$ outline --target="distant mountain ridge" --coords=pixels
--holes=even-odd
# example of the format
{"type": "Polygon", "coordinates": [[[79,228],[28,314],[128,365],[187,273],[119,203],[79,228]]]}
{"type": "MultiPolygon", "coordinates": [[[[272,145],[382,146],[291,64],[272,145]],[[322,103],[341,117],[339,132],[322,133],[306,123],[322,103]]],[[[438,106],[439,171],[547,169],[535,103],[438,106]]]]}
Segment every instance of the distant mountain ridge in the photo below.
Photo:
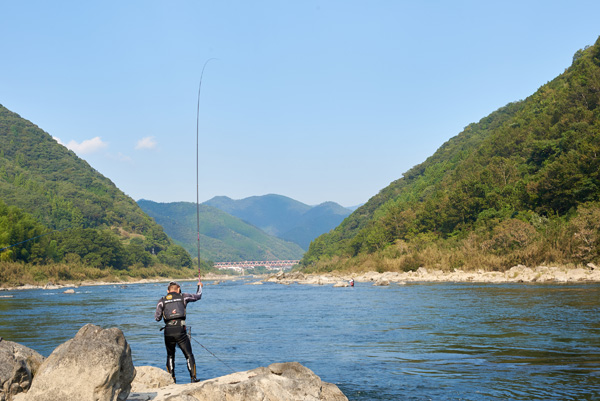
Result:
{"type": "Polygon", "coordinates": [[[307,251],[311,241],[320,235],[328,232],[338,226],[352,211],[334,202],[325,202],[316,206],[310,206],[288,197],[274,194],[250,197],[239,200],[234,200],[225,196],[214,197],[202,204],[214,207],[239,218],[259,228],[269,234],[285,240],[294,242],[307,251]]]}
{"type": "MultiPolygon", "coordinates": [[[[304,252],[297,244],[269,235],[256,227],[216,208],[206,205],[200,205],[200,238],[201,258],[211,260],[215,262],[228,261],[255,260],[296,260],[301,258],[304,252]]],[[[189,202],[160,203],[142,199],[137,202],[140,207],[159,224],[174,241],[185,248],[192,255],[197,255],[197,229],[196,204],[189,202]]]]}

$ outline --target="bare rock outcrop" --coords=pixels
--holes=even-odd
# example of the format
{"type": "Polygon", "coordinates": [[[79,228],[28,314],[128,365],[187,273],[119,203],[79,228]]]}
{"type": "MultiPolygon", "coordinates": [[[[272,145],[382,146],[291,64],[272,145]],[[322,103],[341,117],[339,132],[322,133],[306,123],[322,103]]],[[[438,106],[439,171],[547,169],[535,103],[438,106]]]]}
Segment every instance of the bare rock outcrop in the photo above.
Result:
{"type": "Polygon", "coordinates": [[[175,383],[171,375],[166,371],[162,369],[150,366],[135,367],[136,373],[135,377],[131,385],[131,392],[144,392],[153,389],[157,389],[171,385],[175,383]]]}
{"type": "Polygon", "coordinates": [[[267,282],[286,284],[290,284],[296,282],[302,282],[306,280],[306,276],[302,273],[298,272],[280,272],[275,275],[270,276],[266,281],[267,282]]]}
{"type": "Polygon", "coordinates": [[[57,347],[43,363],[36,374],[30,389],[27,393],[17,395],[15,401],[62,401],[66,400],[91,401],[122,401],[127,399],[135,373],[132,361],[130,348],[121,330],[117,328],[103,329],[97,326],[89,324],[80,329],[74,338],[57,347]]]}
{"type": "Polygon", "coordinates": [[[324,382],[308,368],[296,362],[278,363],[197,383],[175,384],[167,372],[158,368],[145,366],[134,368],[130,348],[122,332],[117,328],[103,329],[97,326],[89,324],[80,329],[75,337],[56,348],[46,360],[34,351],[18,344],[0,340],[0,375],[3,385],[9,392],[2,395],[1,401],[63,401],[67,400],[88,401],[239,401],[347,401],[346,397],[335,384],[324,382]],[[17,362],[9,364],[8,360],[17,362]]]}
{"type": "Polygon", "coordinates": [[[159,389],[144,387],[144,383],[133,383],[137,393],[131,393],[129,401],[139,400],[168,401],[180,400],[191,401],[347,401],[346,397],[335,384],[324,382],[308,368],[296,362],[289,362],[285,363],[277,363],[247,371],[239,372],[213,379],[191,384],[174,384],[159,389]]]}
{"type": "Polygon", "coordinates": [[[363,273],[355,277],[356,282],[371,282],[375,285],[381,285],[385,282],[403,284],[410,282],[471,282],[494,283],[531,283],[554,282],[558,283],[581,282],[600,282],[600,269],[594,263],[589,263],[584,267],[572,268],[553,266],[538,266],[533,268],[521,265],[514,266],[505,271],[486,271],[482,270],[472,271],[464,271],[456,268],[451,271],[443,271],[439,269],[428,269],[421,267],[414,271],[402,272],[388,272],[380,273],[371,271],[363,273]]]}
{"type": "Polygon", "coordinates": [[[282,284],[287,285],[293,284],[316,285],[331,285],[337,287],[346,287],[340,283],[340,277],[329,274],[304,274],[300,272],[282,272],[269,277],[265,282],[282,284]]]}
{"type": "Polygon", "coordinates": [[[32,381],[44,359],[42,355],[31,349],[17,343],[0,338],[0,401],[12,401],[14,396],[29,389],[32,381]]]}

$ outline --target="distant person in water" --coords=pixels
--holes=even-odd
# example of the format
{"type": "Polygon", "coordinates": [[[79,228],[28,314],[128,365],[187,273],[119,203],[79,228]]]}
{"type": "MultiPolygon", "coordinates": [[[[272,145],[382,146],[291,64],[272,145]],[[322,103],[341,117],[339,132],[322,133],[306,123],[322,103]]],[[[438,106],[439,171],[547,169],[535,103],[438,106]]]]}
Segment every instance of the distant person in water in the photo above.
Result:
{"type": "Polygon", "coordinates": [[[351,287],[354,287],[354,280],[352,277],[349,283],[351,287]]]}
{"type": "Polygon", "coordinates": [[[171,282],[168,287],[168,294],[160,299],[157,304],[155,314],[155,320],[160,322],[163,318],[165,322],[164,333],[164,338],[167,354],[167,369],[175,382],[175,358],[176,344],[181,350],[185,356],[192,383],[197,381],[195,359],[193,355],[190,339],[187,333],[185,320],[186,314],[186,307],[189,302],[194,302],[201,299],[203,285],[199,277],[196,294],[184,293],[182,295],[180,285],[175,282],[171,282]]]}

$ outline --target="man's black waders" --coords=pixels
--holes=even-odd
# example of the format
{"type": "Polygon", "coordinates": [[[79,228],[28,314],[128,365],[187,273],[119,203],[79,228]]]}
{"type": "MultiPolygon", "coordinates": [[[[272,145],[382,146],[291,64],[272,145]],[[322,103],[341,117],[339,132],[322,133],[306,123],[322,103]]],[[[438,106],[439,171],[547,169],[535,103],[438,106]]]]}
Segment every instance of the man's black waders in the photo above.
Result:
{"type": "Polygon", "coordinates": [[[176,346],[178,346],[184,354],[187,362],[187,365],[190,376],[192,382],[196,382],[196,370],[195,359],[193,355],[190,339],[186,331],[186,326],[179,324],[172,325],[173,321],[170,321],[164,329],[164,339],[167,352],[167,369],[175,382],[175,358],[176,346]]]}

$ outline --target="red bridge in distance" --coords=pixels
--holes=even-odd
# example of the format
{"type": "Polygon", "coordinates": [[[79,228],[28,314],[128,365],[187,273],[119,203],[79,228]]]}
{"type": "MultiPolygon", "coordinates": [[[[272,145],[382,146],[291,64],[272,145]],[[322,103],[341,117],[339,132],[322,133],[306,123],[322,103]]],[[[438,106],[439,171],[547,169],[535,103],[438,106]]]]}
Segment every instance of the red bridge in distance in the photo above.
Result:
{"type": "Polygon", "coordinates": [[[226,269],[239,270],[256,267],[263,266],[270,270],[281,270],[287,267],[291,267],[299,263],[299,260],[274,260],[270,261],[248,261],[226,262],[215,262],[214,267],[218,269],[226,269]]]}

